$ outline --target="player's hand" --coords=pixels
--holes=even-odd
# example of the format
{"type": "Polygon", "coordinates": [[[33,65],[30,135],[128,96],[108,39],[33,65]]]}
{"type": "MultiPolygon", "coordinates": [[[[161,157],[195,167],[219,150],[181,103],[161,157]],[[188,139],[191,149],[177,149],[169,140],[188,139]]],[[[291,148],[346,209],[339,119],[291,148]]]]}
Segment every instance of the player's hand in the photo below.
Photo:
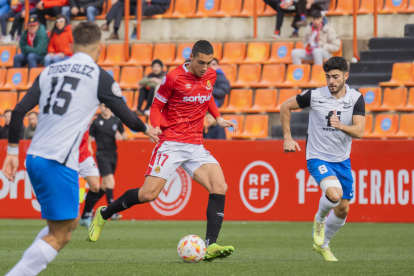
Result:
{"type": "Polygon", "coordinates": [[[66,55],[62,52],[61,52],[56,55],[60,56],[62,58],[66,57],[64,56],[66,55]]]}
{"type": "Polygon", "coordinates": [[[148,129],[145,133],[149,138],[152,143],[158,143],[159,141],[158,134],[159,136],[162,132],[159,127],[153,128],[153,127],[148,125],[148,129]]]}
{"type": "Polygon", "coordinates": [[[284,142],[284,151],[285,153],[292,152],[296,152],[296,150],[301,151],[300,147],[297,142],[292,139],[285,139],[284,142]]]}
{"type": "Polygon", "coordinates": [[[334,114],[335,115],[331,116],[330,121],[331,126],[335,128],[336,129],[337,129],[341,130],[343,125],[341,124],[339,119],[337,115],[337,111],[335,110],[334,109],[334,114]]]}
{"type": "Polygon", "coordinates": [[[2,172],[6,177],[8,179],[11,181],[14,181],[18,167],[19,163],[18,155],[14,155],[8,154],[7,155],[3,164],[2,172]]]}
{"type": "Polygon", "coordinates": [[[229,127],[233,127],[233,132],[236,132],[237,130],[237,124],[229,120],[226,120],[221,117],[219,117],[218,119],[217,117],[217,122],[220,127],[225,128],[229,127]]]}

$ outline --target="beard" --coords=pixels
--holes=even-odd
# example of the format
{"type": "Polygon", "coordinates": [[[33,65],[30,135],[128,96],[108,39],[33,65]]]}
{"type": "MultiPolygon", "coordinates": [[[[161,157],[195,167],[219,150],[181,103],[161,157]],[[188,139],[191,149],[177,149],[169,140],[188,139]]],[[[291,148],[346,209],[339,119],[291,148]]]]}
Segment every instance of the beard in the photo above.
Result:
{"type": "Polygon", "coordinates": [[[335,90],[331,90],[331,87],[330,90],[331,94],[336,94],[340,91],[341,91],[345,84],[345,82],[341,83],[343,84],[338,85],[338,88],[335,90]]]}

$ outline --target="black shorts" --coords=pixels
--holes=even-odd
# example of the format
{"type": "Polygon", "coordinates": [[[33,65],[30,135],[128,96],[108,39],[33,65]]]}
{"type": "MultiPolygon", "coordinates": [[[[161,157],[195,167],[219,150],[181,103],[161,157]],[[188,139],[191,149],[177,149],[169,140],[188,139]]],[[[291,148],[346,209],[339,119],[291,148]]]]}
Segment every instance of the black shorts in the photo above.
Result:
{"type": "Polygon", "coordinates": [[[97,151],[96,156],[98,168],[101,176],[106,176],[112,174],[114,174],[116,169],[117,163],[117,154],[116,152],[108,151],[97,151]]]}

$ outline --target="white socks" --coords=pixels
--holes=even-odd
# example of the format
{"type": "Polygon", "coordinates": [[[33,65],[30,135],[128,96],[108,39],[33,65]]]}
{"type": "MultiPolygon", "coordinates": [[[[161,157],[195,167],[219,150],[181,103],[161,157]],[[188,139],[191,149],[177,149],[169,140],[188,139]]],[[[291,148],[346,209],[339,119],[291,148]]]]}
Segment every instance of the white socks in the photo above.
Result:
{"type": "MultiPolygon", "coordinates": [[[[48,263],[49,263],[56,257],[58,253],[53,247],[40,238],[35,240],[31,246],[25,251],[22,258],[5,276],[31,276],[36,275],[46,268],[48,263]]],[[[39,234],[44,232],[45,228],[43,228],[39,234]]],[[[46,233],[48,233],[48,228],[46,233]]]]}
{"type": "Polygon", "coordinates": [[[326,217],[332,209],[339,205],[340,201],[335,203],[332,202],[323,194],[319,202],[319,208],[316,217],[317,222],[320,223],[324,223],[326,218],[326,217]]]}
{"type": "Polygon", "coordinates": [[[41,239],[47,235],[48,235],[49,231],[49,227],[47,226],[45,226],[38,234],[35,239],[33,243],[40,239],[41,239]]]}
{"type": "Polygon", "coordinates": [[[346,219],[342,219],[337,217],[334,212],[332,212],[326,221],[325,230],[325,237],[323,245],[321,247],[323,248],[328,247],[330,241],[345,223],[346,219]]]}

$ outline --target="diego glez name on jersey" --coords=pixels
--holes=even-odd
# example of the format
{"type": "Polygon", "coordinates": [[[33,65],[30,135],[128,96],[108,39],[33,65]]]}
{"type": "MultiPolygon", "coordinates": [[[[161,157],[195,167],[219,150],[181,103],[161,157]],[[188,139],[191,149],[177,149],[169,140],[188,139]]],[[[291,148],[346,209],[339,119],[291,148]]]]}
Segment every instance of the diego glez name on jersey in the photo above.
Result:
{"type": "Polygon", "coordinates": [[[58,74],[65,73],[69,71],[70,69],[70,72],[88,76],[88,77],[92,79],[93,78],[91,74],[94,70],[96,68],[87,65],[85,64],[78,64],[73,64],[53,65],[52,64],[49,68],[48,74],[46,75],[58,74]]]}

